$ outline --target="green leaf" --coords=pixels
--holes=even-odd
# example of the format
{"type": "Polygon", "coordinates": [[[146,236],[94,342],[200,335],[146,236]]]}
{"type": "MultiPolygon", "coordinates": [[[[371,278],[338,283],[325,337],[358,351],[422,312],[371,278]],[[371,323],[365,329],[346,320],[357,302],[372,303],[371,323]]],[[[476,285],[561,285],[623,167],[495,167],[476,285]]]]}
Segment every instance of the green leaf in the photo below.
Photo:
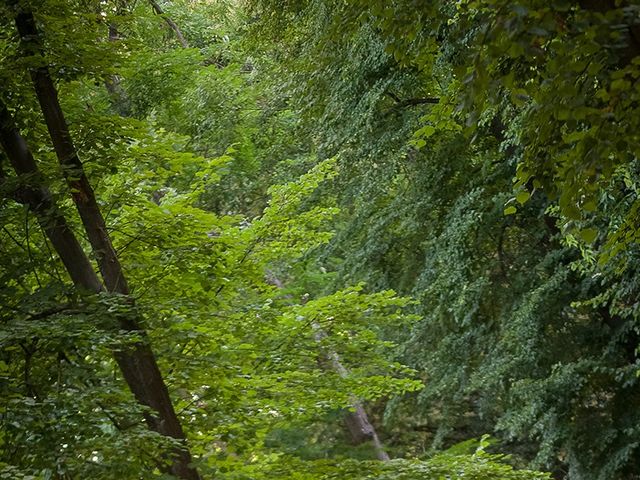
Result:
{"type": "Polygon", "coordinates": [[[515,198],[518,202],[522,205],[527,202],[531,195],[530,192],[526,191],[522,191],[517,194],[515,198]]]}
{"type": "Polygon", "coordinates": [[[587,228],[579,231],[578,236],[587,243],[593,243],[596,239],[599,233],[597,229],[593,228],[587,228]]]}

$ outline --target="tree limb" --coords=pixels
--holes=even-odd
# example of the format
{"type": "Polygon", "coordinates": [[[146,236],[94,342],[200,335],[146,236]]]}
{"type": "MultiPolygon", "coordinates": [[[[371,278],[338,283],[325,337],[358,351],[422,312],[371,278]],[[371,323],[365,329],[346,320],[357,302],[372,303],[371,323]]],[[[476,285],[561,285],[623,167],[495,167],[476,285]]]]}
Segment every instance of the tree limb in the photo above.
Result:
{"type": "Polygon", "coordinates": [[[179,42],[183,48],[189,48],[189,45],[177,24],[168,16],[167,16],[158,3],[154,0],[149,0],[149,1],[155,13],[163,18],[167,24],[174,32],[179,42]]]}

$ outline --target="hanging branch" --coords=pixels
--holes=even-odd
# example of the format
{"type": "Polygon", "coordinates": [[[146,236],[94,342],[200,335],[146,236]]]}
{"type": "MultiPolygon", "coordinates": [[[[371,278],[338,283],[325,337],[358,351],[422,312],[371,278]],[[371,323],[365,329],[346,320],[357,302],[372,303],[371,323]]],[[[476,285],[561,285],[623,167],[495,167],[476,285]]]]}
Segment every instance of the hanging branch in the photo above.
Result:
{"type": "Polygon", "coordinates": [[[414,98],[402,99],[392,92],[388,91],[384,93],[396,102],[396,103],[389,108],[386,113],[390,113],[404,108],[422,105],[436,104],[440,103],[440,98],[436,97],[418,97],[414,98]]]}

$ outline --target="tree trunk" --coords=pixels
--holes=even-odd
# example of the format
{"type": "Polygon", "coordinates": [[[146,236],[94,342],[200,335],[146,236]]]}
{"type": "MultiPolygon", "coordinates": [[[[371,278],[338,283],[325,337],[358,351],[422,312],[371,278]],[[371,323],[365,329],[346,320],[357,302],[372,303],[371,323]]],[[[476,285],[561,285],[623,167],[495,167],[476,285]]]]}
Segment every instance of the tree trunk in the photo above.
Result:
{"type": "MultiPolygon", "coordinates": [[[[360,400],[352,395],[352,406],[355,411],[347,413],[344,420],[352,438],[353,443],[357,445],[368,441],[372,441],[376,455],[379,460],[386,461],[390,460],[378,436],[374,426],[370,422],[367,414],[360,400]]],[[[334,371],[342,378],[346,378],[349,373],[342,363],[339,356],[336,352],[331,350],[326,353],[334,371]]],[[[319,343],[326,335],[318,323],[313,322],[313,327],[316,332],[315,337],[319,343]]]]}
{"type": "MultiPolygon", "coordinates": [[[[347,428],[352,438],[353,443],[357,445],[368,441],[372,442],[374,450],[378,459],[382,461],[389,461],[390,458],[378,436],[375,428],[368,419],[368,416],[360,400],[356,396],[351,396],[351,403],[354,411],[347,413],[344,420],[347,428]]],[[[338,354],[334,350],[330,350],[324,353],[335,372],[342,378],[346,378],[349,373],[342,363],[338,354]]],[[[327,336],[320,326],[317,322],[312,322],[312,327],[315,331],[314,338],[319,343],[327,336]]]]}
{"type": "MultiPolygon", "coordinates": [[[[74,145],[58,100],[56,88],[46,66],[41,66],[30,70],[35,90],[54,148],[96,258],[108,292],[129,295],[129,289],[120,263],[107,231],[105,222],[74,145]]],[[[163,435],[185,441],[185,436],[172,404],[168,391],[144,332],[140,327],[137,318],[118,318],[124,330],[137,332],[143,339],[127,349],[114,354],[125,380],[138,402],[151,408],[155,413],[145,415],[145,420],[151,429],[163,435]]],[[[45,230],[76,286],[98,293],[103,288],[84,252],[60,213],[52,216],[53,225],[45,230]]],[[[20,135],[6,107],[2,105],[2,131],[3,145],[17,173],[41,177],[25,142],[20,135]]],[[[18,10],[15,21],[27,54],[43,53],[33,15],[30,11],[18,10]]],[[[30,199],[27,203],[42,222],[48,222],[49,211],[46,200],[50,196],[40,181],[39,187],[28,189],[30,199]]],[[[172,462],[169,472],[186,480],[200,479],[197,471],[189,466],[191,458],[187,449],[174,452],[176,459],[172,462]]],[[[49,208],[54,207],[49,199],[49,208]]]]}
{"type": "MultiPolygon", "coordinates": [[[[17,174],[25,179],[27,183],[16,193],[17,200],[27,205],[36,216],[77,288],[94,293],[104,292],[104,288],[80,244],[52,199],[50,193],[26,143],[18,131],[6,106],[0,102],[0,143],[17,174]]],[[[136,321],[130,318],[118,318],[121,328],[142,335],[142,340],[135,343],[126,350],[115,352],[114,356],[130,389],[139,403],[150,408],[155,412],[145,415],[145,421],[151,429],[163,435],[180,440],[186,439],[172,405],[168,392],[145,334],[138,326],[136,321]]],[[[191,459],[188,450],[182,448],[171,453],[176,457],[167,471],[185,480],[200,480],[197,471],[189,466],[191,459]]]]}
{"type": "MultiPolygon", "coordinates": [[[[79,213],[90,243],[96,256],[101,273],[108,291],[128,295],[129,289],[114,248],[107,233],[106,225],[96,201],[94,193],[84,172],[83,167],[75,148],[58,100],[57,91],[46,66],[41,66],[30,70],[35,91],[57,156],[62,167],[63,173],[72,193],[73,199],[79,213]]],[[[27,54],[34,54],[42,48],[32,12],[20,11],[16,17],[16,24],[27,54]]]]}
{"type": "Polygon", "coordinates": [[[38,169],[25,141],[19,133],[7,108],[4,103],[0,102],[0,143],[7,155],[12,166],[18,175],[25,179],[25,184],[16,193],[17,200],[21,203],[26,204],[35,215],[54,247],[75,285],[82,290],[93,292],[98,292],[102,290],[102,285],[83,249],[62,215],[53,203],[49,190],[44,186],[38,169]]]}
{"type": "MultiPolygon", "coordinates": [[[[126,93],[121,84],[121,77],[117,74],[114,73],[105,79],[105,86],[109,96],[113,110],[121,116],[129,116],[129,102],[126,93]]],[[[110,22],[108,28],[108,42],[115,42],[120,39],[117,26],[114,22],[110,22]]]]}
{"type": "MultiPolygon", "coordinates": [[[[382,461],[389,461],[390,458],[378,436],[375,427],[371,423],[361,401],[355,396],[351,395],[351,405],[354,411],[345,413],[344,422],[351,437],[353,444],[358,445],[371,441],[377,458],[382,461]]],[[[330,349],[323,353],[334,371],[342,378],[347,377],[349,373],[342,363],[338,354],[334,351],[330,349]]],[[[327,336],[318,322],[312,322],[311,325],[314,331],[314,338],[316,342],[321,343],[327,336]]],[[[266,280],[280,289],[284,288],[284,283],[271,272],[267,272],[266,280]]],[[[308,300],[308,296],[306,293],[301,300],[304,305],[308,300]]]]}
{"type": "MultiPolygon", "coordinates": [[[[344,418],[344,422],[350,434],[353,443],[356,445],[371,441],[377,458],[382,461],[389,461],[390,458],[378,436],[375,428],[368,418],[368,415],[361,401],[357,397],[351,396],[353,411],[349,411],[344,418]]],[[[350,372],[342,365],[340,358],[336,352],[330,351],[328,355],[333,368],[341,378],[346,378],[350,372]]],[[[318,342],[325,333],[320,330],[318,325],[316,331],[318,342]]]]}

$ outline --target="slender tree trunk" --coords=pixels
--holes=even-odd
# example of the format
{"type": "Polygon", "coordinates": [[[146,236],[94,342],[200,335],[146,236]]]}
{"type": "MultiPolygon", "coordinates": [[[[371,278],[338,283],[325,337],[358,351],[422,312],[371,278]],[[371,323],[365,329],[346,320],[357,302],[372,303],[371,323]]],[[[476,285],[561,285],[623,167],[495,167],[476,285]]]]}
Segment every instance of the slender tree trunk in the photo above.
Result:
{"type": "MultiPolygon", "coordinates": [[[[97,204],[94,193],[84,172],[82,164],[78,156],[58,100],[57,91],[46,65],[29,70],[34,87],[53,145],[80,216],[97,259],[100,270],[108,291],[128,295],[129,289],[114,248],[107,233],[106,225],[97,204]]],[[[16,17],[16,24],[27,53],[32,55],[41,49],[38,32],[32,12],[20,11],[16,17]]]]}
{"type": "MultiPolygon", "coordinates": [[[[121,77],[117,74],[112,74],[105,79],[105,87],[109,95],[113,109],[121,116],[127,116],[130,114],[129,109],[129,103],[127,95],[121,84],[121,77]]],[[[108,28],[108,42],[115,42],[120,39],[116,23],[110,22],[108,28]]]]}
{"type": "Polygon", "coordinates": [[[25,179],[25,183],[16,193],[16,199],[27,206],[36,216],[40,224],[50,240],[75,285],[82,290],[93,292],[98,292],[102,290],[102,284],[96,275],[90,262],[80,244],[63,216],[53,203],[50,192],[43,184],[38,168],[26,143],[19,133],[7,108],[4,103],[0,102],[0,143],[16,173],[25,179]]]}
{"type": "MultiPolygon", "coordinates": [[[[344,422],[354,444],[358,445],[371,441],[377,458],[382,461],[389,461],[390,458],[377,434],[376,429],[370,421],[362,402],[356,396],[352,395],[350,397],[352,407],[355,411],[346,413],[344,418],[344,422]]],[[[339,356],[335,351],[329,349],[323,353],[333,369],[340,377],[345,378],[350,374],[342,363],[339,356]]],[[[322,328],[320,324],[312,321],[311,325],[314,331],[314,339],[320,344],[327,335],[322,328]]],[[[280,289],[284,288],[283,282],[272,273],[268,271],[266,277],[267,281],[280,289]]],[[[304,305],[308,300],[308,295],[305,294],[301,300],[304,305]]]]}
{"type": "Polygon", "coordinates": [[[180,29],[176,23],[168,16],[167,16],[158,3],[154,0],[149,0],[150,3],[155,13],[163,18],[167,24],[174,32],[179,42],[183,48],[188,48],[189,46],[180,29]]]}
{"type": "MultiPolygon", "coordinates": [[[[378,459],[382,461],[389,461],[390,458],[377,434],[375,427],[370,422],[367,414],[360,400],[356,396],[351,396],[351,403],[354,411],[346,414],[344,421],[355,444],[361,444],[371,440],[375,452],[378,459]]],[[[340,377],[345,378],[350,374],[342,363],[338,354],[334,350],[330,350],[324,353],[330,363],[332,368],[340,377]]],[[[312,327],[315,332],[314,337],[319,344],[327,336],[320,326],[317,322],[313,322],[312,327]]]]}
{"type": "MultiPolygon", "coordinates": [[[[57,97],[57,91],[46,66],[40,66],[30,71],[35,91],[56,153],[99,266],[107,291],[123,295],[129,295],[129,288],[120,263],[107,231],[106,225],[74,145],[57,97]]],[[[144,332],[135,317],[119,318],[122,328],[139,333],[144,338],[127,349],[114,354],[126,381],[138,402],[150,408],[155,412],[144,417],[150,428],[163,435],[184,441],[185,436],[172,404],[168,391],[144,332]]],[[[53,227],[45,229],[61,259],[68,258],[64,264],[76,285],[99,293],[103,288],[90,263],[76,239],[61,215],[56,214],[53,227]],[[49,232],[57,234],[66,233],[64,244],[49,232]],[[66,247],[70,241],[73,247],[72,254],[66,247]],[[75,245],[69,238],[74,237],[75,245]],[[95,279],[90,279],[92,273],[95,279]]],[[[2,125],[3,145],[17,173],[40,175],[26,144],[18,132],[6,107],[2,106],[2,125]]],[[[16,24],[27,54],[42,53],[42,48],[32,12],[19,10],[16,17],[16,24]]],[[[191,458],[186,448],[175,452],[176,458],[169,469],[170,473],[187,480],[200,479],[197,471],[189,466],[191,458]]],[[[32,201],[28,203],[41,222],[49,215],[44,203],[34,196],[39,190],[43,199],[51,198],[42,187],[32,188],[31,193],[32,201]]]]}
{"type": "MultiPolygon", "coordinates": [[[[94,293],[104,292],[104,287],[93,269],[91,263],[65,219],[53,201],[50,193],[26,143],[16,127],[6,106],[0,102],[0,143],[16,173],[26,181],[25,185],[16,192],[16,199],[27,205],[37,218],[77,288],[94,293]]],[[[163,435],[180,440],[186,439],[172,405],[168,392],[145,334],[133,318],[118,317],[121,328],[142,335],[142,340],[134,343],[130,348],[114,353],[115,358],[130,389],[139,403],[152,409],[152,413],[145,415],[145,421],[151,429],[163,435]]],[[[200,478],[196,470],[190,467],[191,458],[188,450],[182,448],[172,453],[176,457],[167,471],[178,477],[187,480],[196,480],[200,478]]]]}
{"type": "MultiPolygon", "coordinates": [[[[389,461],[390,458],[377,434],[375,427],[369,420],[368,415],[361,401],[356,396],[351,395],[351,405],[354,411],[346,413],[344,420],[345,424],[354,444],[359,445],[371,441],[377,458],[382,461],[389,461]]],[[[347,368],[343,365],[339,356],[335,351],[330,349],[324,353],[332,368],[341,378],[346,378],[349,374],[347,368]]],[[[312,321],[311,325],[314,331],[314,338],[319,344],[327,336],[320,324],[312,321]]],[[[271,272],[267,272],[267,281],[281,289],[285,288],[283,282],[271,272]]],[[[303,305],[308,301],[308,297],[306,293],[302,300],[303,305]]]]}

